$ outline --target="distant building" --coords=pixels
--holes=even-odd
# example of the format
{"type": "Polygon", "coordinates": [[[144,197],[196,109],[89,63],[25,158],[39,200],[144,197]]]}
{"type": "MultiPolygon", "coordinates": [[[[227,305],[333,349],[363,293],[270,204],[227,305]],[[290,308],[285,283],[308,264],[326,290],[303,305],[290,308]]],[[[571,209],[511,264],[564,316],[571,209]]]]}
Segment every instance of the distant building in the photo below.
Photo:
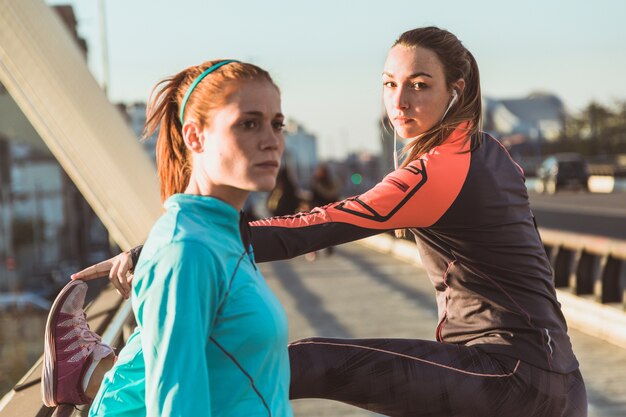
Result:
{"type": "Polygon", "coordinates": [[[285,133],[285,147],[284,162],[296,179],[299,185],[304,188],[308,188],[315,168],[318,164],[317,141],[316,136],[306,130],[303,126],[292,120],[286,122],[285,133]]]}
{"type": "MultiPolygon", "coordinates": [[[[110,254],[110,246],[107,231],[7,91],[0,84],[0,291],[14,291],[31,287],[42,289],[48,280],[58,279],[57,285],[68,280],[70,272],[74,272],[87,264],[104,258],[110,254]]],[[[77,35],[76,20],[71,6],[53,6],[86,58],[87,49],[85,41],[77,35]]]]}
{"type": "Polygon", "coordinates": [[[75,40],[79,47],[79,48],[83,53],[86,60],[87,58],[87,50],[88,50],[86,41],[78,35],[76,28],[77,28],[77,22],[72,5],[55,5],[57,6],[52,6],[53,10],[57,12],[57,16],[63,21],[64,25],[68,30],[73,39],[75,40]]]}
{"type": "Polygon", "coordinates": [[[561,135],[565,126],[566,111],[562,102],[557,96],[545,93],[534,93],[525,98],[513,99],[500,99],[486,98],[484,104],[484,115],[485,129],[494,132],[504,143],[509,136],[517,144],[528,141],[529,142],[553,141],[558,139],[561,135]]]}
{"type": "MultiPolygon", "coordinates": [[[[144,128],[146,121],[146,103],[139,102],[131,104],[125,106],[125,110],[128,122],[130,123],[131,128],[136,135],[139,141],[142,137],[144,128]]],[[[156,164],[156,133],[142,143],[146,152],[150,155],[150,159],[156,164]]]]}

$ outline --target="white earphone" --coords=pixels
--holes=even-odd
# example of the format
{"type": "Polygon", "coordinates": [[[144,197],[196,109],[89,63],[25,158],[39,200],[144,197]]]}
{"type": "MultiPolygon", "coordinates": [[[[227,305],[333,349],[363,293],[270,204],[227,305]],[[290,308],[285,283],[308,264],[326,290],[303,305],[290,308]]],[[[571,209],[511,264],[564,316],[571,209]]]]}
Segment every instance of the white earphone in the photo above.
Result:
{"type": "Polygon", "coordinates": [[[458,99],[458,93],[456,89],[453,89],[452,92],[451,100],[444,113],[440,120],[443,120],[452,106],[453,106],[458,99]]]}
{"type": "Polygon", "coordinates": [[[450,106],[457,101],[458,98],[458,94],[456,89],[453,89],[452,93],[452,97],[450,106]]]}

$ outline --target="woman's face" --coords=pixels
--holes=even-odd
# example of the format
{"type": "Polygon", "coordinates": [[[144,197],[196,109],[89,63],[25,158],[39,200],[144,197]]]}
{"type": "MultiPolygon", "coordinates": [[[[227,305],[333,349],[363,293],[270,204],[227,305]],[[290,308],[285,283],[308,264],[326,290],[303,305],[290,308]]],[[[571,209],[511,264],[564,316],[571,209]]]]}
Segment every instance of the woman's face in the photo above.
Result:
{"type": "Polygon", "coordinates": [[[401,45],[395,45],[389,52],[384,66],[383,79],[383,95],[385,108],[388,116],[399,136],[406,139],[415,137],[427,131],[440,122],[451,99],[452,91],[447,87],[443,66],[436,54],[430,50],[420,47],[413,47],[409,48],[401,45]]]}
{"type": "Polygon", "coordinates": [[[192,178],[200,179],[200,188],[205,190],[209,187],[207,194],[216,196],[231,202],[231,195],[241,195],[240,191],[269,191],[274,188],[284,147],[283,125],[284,117],[281,111],[280,95],[275,86],[265,81],[252,81],[239,84],[229,98],[225,105],[213,111],[210,118],[211,122],[202,130],[202,152],[195,154],[193,171],[200,170],[199,175],[194,171],[192,178]]]}

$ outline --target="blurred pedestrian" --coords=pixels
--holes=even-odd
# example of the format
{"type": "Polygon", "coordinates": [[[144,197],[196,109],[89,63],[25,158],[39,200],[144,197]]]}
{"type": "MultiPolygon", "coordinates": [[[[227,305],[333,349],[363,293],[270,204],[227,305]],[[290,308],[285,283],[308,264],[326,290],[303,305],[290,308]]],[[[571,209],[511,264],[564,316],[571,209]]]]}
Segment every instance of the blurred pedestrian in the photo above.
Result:
{"type": "Polygon", "coordinates": [[[316,167],[311,181],[312,201],[312,207],[320,207],[337,201],[340,197],[340,184],[331,173],[329,166],[325,163],[321,163],[316,167]]]}
{"type": "Polygon", "coordinates": [[[277,178],[276,185],[273,190],[269,193],[267,201],[267,206],[272,216],[282,216],[291,215],[297,212],[301,203],[299,196],[298,187],[296,183],[293,179],[287,167],[283,166],[280,170],[277,178]]]}
{"type": "MultiPolygon", "coordinates": [[[[332,174],[329,166],[325,163],[320,163],[315,170],[311,180],[311,201],[309,210],[315,207],[323,207],[340,199],[340,184],[332,174]]],[[[323,250],[325,250],[328,256],[331,256],[334,250],[334,246],[329,246],[323,250]]],[[[316,252],[310,252],[306,255],[308,260],[314,260],[316,257],[316,252]]]]}

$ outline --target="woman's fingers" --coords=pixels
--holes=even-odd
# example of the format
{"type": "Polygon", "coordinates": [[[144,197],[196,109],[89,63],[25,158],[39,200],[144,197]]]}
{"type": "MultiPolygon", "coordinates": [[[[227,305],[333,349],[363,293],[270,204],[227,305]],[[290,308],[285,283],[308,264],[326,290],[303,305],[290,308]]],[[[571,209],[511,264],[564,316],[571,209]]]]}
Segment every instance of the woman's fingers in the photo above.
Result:
{"type": "Polygon", "coordinates": [[[111,283],[122,297],[126,298],[126,295],[121,283],[118,278],[118,272],[120,265],[119,260],[118,262],[118,257],[115,257],[112,266],[109,273],[109,279],[111,283]]]}
{"type": "Polygon", "coordinates": [[[113,264],[115,257],[91,266],[71,275],[71,280],[90,280],[101,277],[108,276],[111,268],[113,264]]]}
{"type": "Polygon", "coordinates": [[[131,289],[129,277],[133,275],[129,273],[132,266],[132,260],[129,252],[125,252],[119,255],[118,255],[117,259],[119,264],[117,270],[117,278],[120,283],[122,288],[124,292],[124,297],[129,299],[130,295],[130,289],[131,289]]]}
{"type": "Polygon", "coordinates": [[[109,279],[118,292],[125,298],[129,299],[132,279],[132,271],[133,264],[131,255],[129,251],[123,252],[112,258],[86,268],[70,276],[72,280],[91,280],[96,278],[108,276],[109,279]]]}

